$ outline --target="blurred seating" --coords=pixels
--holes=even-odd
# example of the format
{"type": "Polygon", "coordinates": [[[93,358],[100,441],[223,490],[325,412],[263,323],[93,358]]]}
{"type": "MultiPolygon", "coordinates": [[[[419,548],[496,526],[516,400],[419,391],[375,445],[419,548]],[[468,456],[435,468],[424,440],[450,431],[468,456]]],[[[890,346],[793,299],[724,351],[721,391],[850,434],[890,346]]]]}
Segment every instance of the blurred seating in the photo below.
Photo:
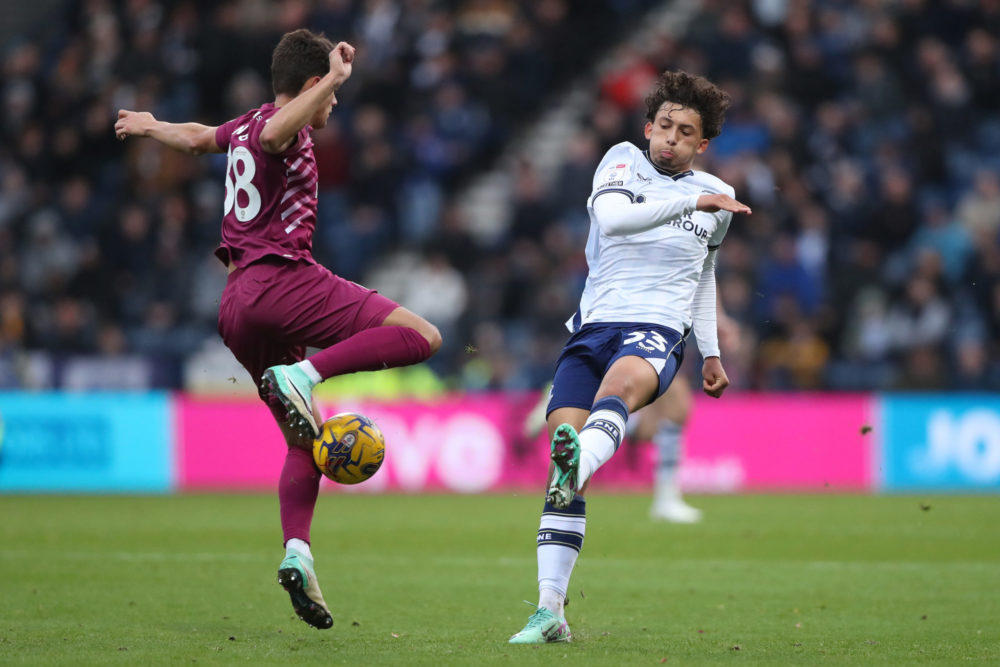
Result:
{"type": "Polygon", "coordinates": [[[703,2],[682,37],[664,37],[641,49],[626,38],[655,0],[457,0],[443,3],[430,0],[252,0],[95,2],[67,4],[32,32],[3,44],[0,102],[0,386],[107,388],[119,376],[123,387],[180,387],[197,374],[190,361],[217,337],[214,318],[225,269],[210,256],[218,237],[225,156],[188,158],[146,141],[115,142],[111,129],[120,107],[149,109],[165,120],[194,120],[215,125],[267,100],[270,50],[283,31],[304,25],[359,45],[359,63],[329,127],[314,134],[320,170],[320,223],[315,240],[315,256],[343,276],[389,290],[409,270],[426,277],[421,288],[392,295],[439,320],[448,343],[431,367],[453,389],[539,388],[549,377],[587,271],[582,257],[590,176],[604,149],[621,140],[641,141],[644,90],[658,70],[675,67],[706,74],[731,92],[734,102],[727,124],[699,166],[731,182],[755,215],[735,221],[719,260],[720,299],[741,328],[740,344],[725,352],[737,385],[755,389],[1000,389],[1000,4],[971,2],[843,3],[703,2]],[[597,100],[570,146],[555,188],[540,188],[529,160],[512,172],[513,225],[489,245],[476,240],[453,203],[456,194],[573,81],[591,77],[597,100]],[[452,295],[448,307],[436,308],[434,285],[452,295]],[[594,62],[611,54],[614,66],[595,74],[594,62]],[[101,368],[116,369],[89,385],[84,376],[101,368]]]}

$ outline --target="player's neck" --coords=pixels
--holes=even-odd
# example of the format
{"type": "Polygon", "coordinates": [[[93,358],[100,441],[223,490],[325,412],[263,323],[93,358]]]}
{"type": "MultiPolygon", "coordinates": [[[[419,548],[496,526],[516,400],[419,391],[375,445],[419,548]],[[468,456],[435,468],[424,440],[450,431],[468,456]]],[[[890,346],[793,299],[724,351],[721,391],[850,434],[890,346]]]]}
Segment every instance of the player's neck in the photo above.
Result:
{"type": "Polygon", "coordinates": [[[677,171],[673,171],[660,166],[652,159],[648,149],[643,151],[643,155],[654,169],[659,173],[675,180],[693,174],[693,163],[689,163],[686,167],[677,171]]]}
{"type": "Polygon", "coordinates": [[[279,94],[275,99],[273,103],[275,108],[279,108],[286,104],[294,98],[286,94],[279,94]]]}

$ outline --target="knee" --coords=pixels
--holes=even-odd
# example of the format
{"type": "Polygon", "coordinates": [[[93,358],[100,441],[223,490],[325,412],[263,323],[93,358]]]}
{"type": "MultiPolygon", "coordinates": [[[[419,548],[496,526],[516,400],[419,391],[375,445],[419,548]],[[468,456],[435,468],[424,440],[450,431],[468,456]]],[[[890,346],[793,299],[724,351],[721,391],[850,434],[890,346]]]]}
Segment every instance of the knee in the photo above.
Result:
{"type": "Polygon", "coordinates": [[[620,376],[610,380],[606,380],[602,385],[594,400],[610,396],[619,396],[630,408],[638,407],[639,403],[637,399],[638,391],[638,387],[632,378],[627,376],[620,376]]]}
{"type": "Polygon", "coordinates": [[[660,412],[659,416],[676,424],[681,427],[685,426],[690,416],[692,405],[692,401],[688,398],[681,398],[675,401],[667,401],[660,412]]]}
{"type": "Polygon", "coordinates": [[[427,322],[426,325],[419,331],[428,343],[430,352],[430,356],[434,355],[440,348],[442,344],[442,337],[440,332],[437,327],[427,322]]]}

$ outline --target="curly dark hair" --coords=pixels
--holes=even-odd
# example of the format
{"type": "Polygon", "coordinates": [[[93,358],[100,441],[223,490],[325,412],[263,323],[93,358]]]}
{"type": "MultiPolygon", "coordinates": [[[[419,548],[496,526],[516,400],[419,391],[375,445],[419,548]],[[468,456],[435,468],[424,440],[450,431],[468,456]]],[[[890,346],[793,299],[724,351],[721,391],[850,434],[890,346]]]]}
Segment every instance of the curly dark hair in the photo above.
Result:
{"type": "Polygon", "coordinates": [[[702,121],[704,138],[711,139],[719,135],[724,121],[726,111],[731,103],[727,93],[704,77],[678,71],[664,71],[657,80],[656,86],[646,98],[647,119],[652,122],[663,103],[667,101],[692,109],[700,115],[702,121]]]}
{"type": "Polygon", "coordinates": [[[272,86],[275,95],[285,94],[294,96],[299,92],[307,80],[314,76],[325,76],[329,71],[329,55],[335,45],[321,33],[317,34],[304,28],[285,33],[273,51],[271,68],[272,86]]]}

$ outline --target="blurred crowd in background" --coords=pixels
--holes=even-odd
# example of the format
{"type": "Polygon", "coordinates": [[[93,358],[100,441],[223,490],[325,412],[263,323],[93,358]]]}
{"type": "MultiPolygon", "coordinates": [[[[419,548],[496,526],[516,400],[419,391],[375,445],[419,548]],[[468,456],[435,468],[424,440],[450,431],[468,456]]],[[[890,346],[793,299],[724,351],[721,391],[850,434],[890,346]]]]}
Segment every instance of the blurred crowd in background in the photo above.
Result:
{"type": "Polygon", "coordinates": [[[220,234],[225,156],[184,157],[147,140],[116,141],[112,130],[117,108],[148,110],[161,119],[217,125],[273,98],[268,77],[271,50],[283,32],[304,26],[356,44],[359,60],[327,128],[314,133],[320,191],[314,255],[335,272],[382,291],[441,327],[446,345],[429,365],[441,386],[461,390],[540,388],[550,377],[587,272],[583,251],[589,221],[585,209],[594,169],[607,148],[622,140],[643,144],[644,97],[659,71],[678,68],[711,77],[734,99],[722,133],[696,165],[730,183],[755,213],[735,219],[719,255],[719,299],[736,332],[723,338],[723,360],[736,386],[756,390],[1000,389],[1000,0],[880,1],[702,0],[683,30],[638,48],[628,37],[660,3],[649,0],[233,0],[227,1],[79,0],[2,47],[0,105],[0,387],[183,388],[225,353],[216,333],[216,315],[226,269],[211,255],[220,234]],[[495,237],[475,236],[455,197],[516,138],[581,79],[596,92],[553,180],[542,179],[528,155],[513,167],[510,223],[495,237]]]}

